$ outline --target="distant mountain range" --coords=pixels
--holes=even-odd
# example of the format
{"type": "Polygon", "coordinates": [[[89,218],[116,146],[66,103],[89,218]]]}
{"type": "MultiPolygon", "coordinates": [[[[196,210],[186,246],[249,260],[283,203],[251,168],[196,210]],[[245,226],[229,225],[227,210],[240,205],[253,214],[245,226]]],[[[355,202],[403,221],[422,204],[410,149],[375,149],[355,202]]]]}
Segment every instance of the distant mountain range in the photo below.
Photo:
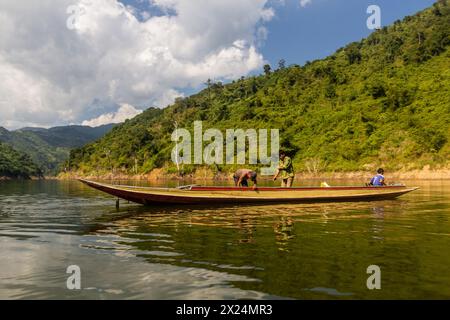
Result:
{"type": "MultiPolygon", "coordinates": [[[[59,165],[65,161],[69,156],[71,149],[81,147],[102,137],[114,127],[114,123],[94,128],[86,126],[64,126],[47,129],[43,128],[24,128],[14,131],[10,131],[0,126],[0,141],[22,154],[29,156],[30,160],[46,175],[51,175],[57,173],[59,165]]],[[[2,151],[7,150],[3,147],[2,151]]]]}
{"type": "Polygon", "coordinates": [[[30,132],[36,135],[53,147],[72,148],[80,147],[101,137],[111,130],[114,126],[114,124],[109,124],[98,127],[80,126],[64,126],[47,129],[39,128],[23,128],[15,132],[30,132]]]}

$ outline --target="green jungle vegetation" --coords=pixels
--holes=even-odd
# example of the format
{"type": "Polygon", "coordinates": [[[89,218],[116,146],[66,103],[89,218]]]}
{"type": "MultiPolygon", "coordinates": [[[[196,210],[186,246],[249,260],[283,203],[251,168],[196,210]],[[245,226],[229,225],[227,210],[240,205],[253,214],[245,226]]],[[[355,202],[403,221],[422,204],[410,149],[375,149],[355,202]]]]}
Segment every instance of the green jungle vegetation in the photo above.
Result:
{"type": "MultiPolygon", "coordinates": [[[[98,174],[112,172],[145,174],[156,168],[164,168],[166,173],[178,172],[171,160],[171,151],[174,145],[170,138],[177,122],[178,127],[192,130],[194,120],[203,120],[203,130],[214,128],[222,130],[237,128],[280,128],[282,146],[293,158],[296,171],[352,171],[376,168],[381,165],[390,170],[407,169],[420,169],[427,165],[433,168],[447,167],[450,159],[450,91],[450,8],[448,0],[439,0],[430,8],[374,32],[368,38],[350,44],[324,59],[287,67],[282,59],[275,70],[267,64],[262,75],[240,79],[227,84],[208,80],[205,90],[186,98],[180,98],[172,105],[162,110],[153,108],[115,128],[100,140],[72,151],[67,167],[80,174],[98,174]]],[[[216,165],[212,170],[225,172],[236,169],[232,166],[216,165]]],[[[195,171],[198,167],[184,165],[183,174],[195,171]]]]}
{"type": "Polygon", "coordinates": [[[28,155],[19,152],[15,150],[11,147],[7,145],[0,142],[0,178],[15,178],[28,179],[32,177],[42,177],[42,172],[39,168],[31,159],[28,155]]]}
{"type": "Polygon", "coordinates": [[[107,125],[95,128],[83,126],[71,126],[57,127],[49,129],[37,128],[25,128],[14,131],[9,131],[4,128],[0,127],[0,141],[12,147],[16,150],[29,156],[32,160],[42,171],[46,175],[54,175],[60,170],[60,166],[69,158],[70,150],[77,147],[80,147],[101,137],[107,132],[111,130],[114,125],[107,125]]]}

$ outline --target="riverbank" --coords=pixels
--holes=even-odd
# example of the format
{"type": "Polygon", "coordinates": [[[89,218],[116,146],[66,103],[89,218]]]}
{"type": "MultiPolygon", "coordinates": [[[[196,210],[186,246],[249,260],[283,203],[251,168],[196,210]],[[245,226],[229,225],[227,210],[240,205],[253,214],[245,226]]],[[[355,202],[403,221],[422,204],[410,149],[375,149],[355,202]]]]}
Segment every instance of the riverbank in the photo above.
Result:
{"type": "Polygon", "coordinates": [[[0,181],[4,181],[19,180],[25,181],[30,180],[46,180],[57,179],[57,177],[20,177],[1,176],[0,176],[0,181]]]}
{"type": "MultiPolygon", "coordinates": [[[[147,181],[170,180],[208,181],[228,181],[232,180],[232,173],[215,173],[209,169],[202,168],[191,174],[180,177],[176,174],[172,173],[167,173],[162,169],[156,169],[147,174],[132,175],[123,173],[92,174],[70,173],[59,174],[58,179],[65,180],[82,179],[97,180],[126,180],[147,181]]],[[[427,167],[420,170],[386,172],[385,175],[388,181],[397,182],[409,180],[450,180],[450,169],[442,169],[434,170],[427,167]]],[[[360,180],[365,181],[371,178],[375,173],[371,171],[354,171],[352,172],[321,172],[317,173],[301,172],[296,174],[296,180],[360,180]]],[[[270,180],[272,177],[261,177],[262,180],[270,180]]]]}

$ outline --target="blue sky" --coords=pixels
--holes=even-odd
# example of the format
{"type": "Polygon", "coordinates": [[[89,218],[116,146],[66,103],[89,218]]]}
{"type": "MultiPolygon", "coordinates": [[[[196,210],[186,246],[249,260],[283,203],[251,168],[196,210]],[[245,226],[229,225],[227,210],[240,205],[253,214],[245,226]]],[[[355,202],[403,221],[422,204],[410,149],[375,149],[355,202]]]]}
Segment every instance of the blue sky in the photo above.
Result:
{"type": "Polygon", "coordinates": [[[273,64],[283,57],[289,64],[293,63],[302,64],[307,61],[325,57],[331,54],[339,48],[351,42],[367,37],[372,31],[367,28],[366,21],[369,16],[366,12],[369,5],[377,5],[381,8],[382,26],[391,24],[396,20],[415,13],[431,5],[436,1],[430,0],[317,0],[302,8],[297,1],[286,0],[285,5],[277,7],[276,17],[268,25],[269,35],[265,45],[262,49],[265,58],[273,64]]]}
{"type": "MultiPolygon", "coordinates": [[[[302,8],[299,0],[274,0],[268,3],[275,9],[275,17],[265,25],[268,30],[268,37],[264,44],[259,48],[264,57],[271,65],[276,66],[280,59],[285,59],[288,64],[304,64],[307,60],[311,61],[328,56],[341,47],[351,42],[356,41],[368,36],[372,31],[367,28],[366,23],[369,14],[365,13],[369,5],[378,5],[381,9],[383,26],[389,25],[398,19],[402,19],[432,5],[436,0],[313,0],[302,8]]],[[[122,0],[123,4],[130,5],[141,10],[148,10],[155,14],[161,14],[156,6],[151,6],[147,0],[122,0]]]]}
{"type": "MultiPolygon", "coordinates": [[[[313,0],[304,6],[300,5],[300,0],[273,0],[268,3],[275,11],[275,15],[273,19],[265,24],[268,34],[267,39],[260,45],[259,50],[266,61],[275,68],[281,59],[285,60],[287,65],[294,64],[302,65],[306,62],[326,57],[348,43],[367,37],[373,31],[368,29],[366,23],[369,16],[366,9],[371,5],[378,5],[381,10],[381,20],[382,26],[390,25],[395,21],[417,12],[432,5],[436,0],[313,0]]],[[[155,6],[149,5],[149,1],[141,0],[121,0],[126,5],[130,5],[139,10],[143,11],[147,10],[156,15],[164,14],[155,6]]],[[[178,88],[184,95],[191,95],[203,87],[199,86],[192,88],[178,88]]],[[[259,74],[263,70],[254,70],[249,74],[259,74]]]]}

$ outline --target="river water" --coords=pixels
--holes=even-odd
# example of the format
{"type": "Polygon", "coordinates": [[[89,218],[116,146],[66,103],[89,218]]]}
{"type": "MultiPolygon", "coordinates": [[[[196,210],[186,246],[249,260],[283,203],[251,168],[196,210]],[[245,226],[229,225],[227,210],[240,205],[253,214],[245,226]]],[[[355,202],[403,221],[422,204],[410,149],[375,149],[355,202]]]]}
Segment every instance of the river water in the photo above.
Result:
{"type": "Polygon", "coordinates": [[[123,203],[117,211],[114,199],[74,181],[27,181],[23,182],[0,182],[0,299],[393,299],[413,299],[450,298],[450,181],[419,182],[411,181],[408,185],[421,186],[420,190],[391,201],[352,203],[254,206],[244,207],[146,207],[123,203]],[[381,290],[367,289],[367,267],[377,264],[381,271],[381,290]],[[77,265],[81,272],[81,290],[67,290],[67,267],[77,265]]]}

